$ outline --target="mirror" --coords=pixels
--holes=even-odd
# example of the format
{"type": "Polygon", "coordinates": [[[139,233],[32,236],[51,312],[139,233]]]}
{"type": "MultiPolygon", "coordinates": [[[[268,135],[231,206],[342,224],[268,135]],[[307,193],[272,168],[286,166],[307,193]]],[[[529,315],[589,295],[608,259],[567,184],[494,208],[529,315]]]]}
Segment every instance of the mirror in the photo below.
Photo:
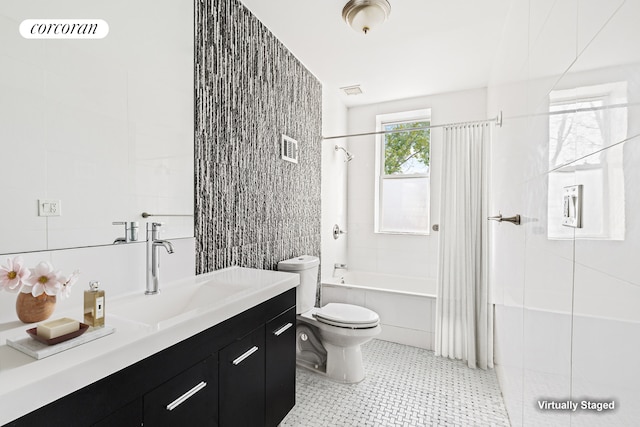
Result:
{"type": "Polygon", "coordinates": [[[163,238],[193,237],[193,104],[193,3],[149,0],[96,2],[81,0],[31,0],[4,0],[0,5],[0,141],[2,149],[0,175],[2,206],[0,213],[0,254],[110,244],[124,235],[124,226],[111,224],[116,221],[140,221],[140,240],[145,240],[144,223],[151,220],[165,222],[163,238]],[[51,40],[25,39],[20,35],[19,26],[24,19],[103,19],[110,26],[106,38],[87,40],[51,40]],[[183,216],[160,216],[144,219],[142,212],[183,216]]]}

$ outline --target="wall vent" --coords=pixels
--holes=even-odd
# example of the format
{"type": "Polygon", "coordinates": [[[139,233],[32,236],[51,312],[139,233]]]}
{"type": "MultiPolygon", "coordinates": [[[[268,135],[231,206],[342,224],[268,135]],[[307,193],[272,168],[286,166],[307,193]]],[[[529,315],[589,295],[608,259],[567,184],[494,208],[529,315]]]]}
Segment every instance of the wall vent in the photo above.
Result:
{"type": "Polygon", "coordinates": [[[292,138],[289,137],[283,134],[281,141],[281,159],[294,163],[298,163],[298,142],[292,138]]]}

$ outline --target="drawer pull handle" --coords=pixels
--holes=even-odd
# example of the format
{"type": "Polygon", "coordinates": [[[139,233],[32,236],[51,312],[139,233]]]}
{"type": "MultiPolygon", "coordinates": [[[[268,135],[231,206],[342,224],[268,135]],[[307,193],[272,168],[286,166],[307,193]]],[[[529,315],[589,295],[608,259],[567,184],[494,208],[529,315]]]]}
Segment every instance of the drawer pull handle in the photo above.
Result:
{"type": "Polygon", "coordinates": [[[274,332],[275,337],[276,336],[279,336],[287,330],[293,326],[293,324],[291,323],[287,323],[287,324],[283,326],[279,329],[274,332]]]}
{"type": "Polygon", "coordinates": [[[169,412],[173,410],[190,398],[205,387],[207,386],[207,382],[201,382],[178,398],[166,406],[166,408],[169,412]]]}
{"type": "Polygon", "coordinates": [[[233,365],[238,365],[254,353],[260,349],[256,346],[253,346],[253,347],[240,356],[234,360],[232,361],[233,365]]]}

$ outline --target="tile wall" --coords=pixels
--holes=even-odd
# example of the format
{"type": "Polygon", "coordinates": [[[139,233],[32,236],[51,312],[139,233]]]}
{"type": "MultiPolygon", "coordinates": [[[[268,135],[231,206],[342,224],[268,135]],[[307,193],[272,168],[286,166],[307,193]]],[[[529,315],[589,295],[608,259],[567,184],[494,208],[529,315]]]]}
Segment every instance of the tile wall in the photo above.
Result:
{"type": "MultiPolygon", "coordinates": [[[[335,263],[348,264],[347,249],[347,235],[342,235],[338,239],[334,239],[332,231],[335,223],[342,229],[347,229],[347,175],[349,164],[345,161],[343,153],[335,151],[335,144],[348,148],[345,140],[324,140],[322,144],[322,188],[321,192],[322,208],[321,231],[321,251],[322,255],[321,272],[321,277],[330,277],[333,273],[333,267],[335,263]]],[[[347,109],[341,101],[337,94],[330,91],[323,87],[323,100],[322,127],[324,136],[342,135],[347,133],[347,109]]]]}
{"type": "Polygon", "coordinates": [[[542,1],[518,0],[512,2],[488,91],[488,116],[504,111],[504,126],[494,133],[492,157],[492,210],[507,215],[522,214],[523,225],[492,224],[492,282],[496,307],[495,315],[496,367],[512,425],[594,426],[599,425],[632,426],[640,417],[640,370],[636,361],[640,343],[640,268],[636,258],[640,247],[640,176],[638,172],[640,145],[640,31],[635,19],[640,15],[640,2],[619,0],[604,3],[593,0],[542,1]],[[583,228],[575,229],[561,226],[564,186],[583,185],[583,228]],[[574,411],[540,411],[538,401],[546,399],[616,401],[614,412],[574,411]]]}
{"type": "MultiPolygon", "coordinates": [[[[348,165],[348,250],[349,268],[353,270],[422,278],[437,279],[438,248],[438,234],[434,232],[426,236],[380,234],[374,232],[375,188],[375,137],[368,136],[348,139],[349,149],[356,157],[348,165]]],[[[349,133],[371,132],[376,130],[376,115],[431,108],[432,124],[442,124],[465,121],[486,119],[486,90],[478,89],[396,101],[350,108],[348,113],[349,133]]],[[[440,155],[442,136],[441,129],[433,129],[431,139],[432,144],[431,187],[431,222],[436,225],[439,219],[440,175],[440,155]]]]}
{"type": "MultiPolygon", "coordinates": [[[[6,253],[109,244],[124,232],[113,221],[142,221],[141,213],[193,214],[193,3],[141,1],[84,2],[80,0],[34,1],[7,0],[0,3],[0,145],[4,158],[0,173],[4,201],[0,218],[0,253],[6,253]],[[100,40],[50,40],[24,39],[18,31],[22,20],[35,18],[100,18],[110,25],[109,35],[100,40]],[[62,216],[38,217],[38,199],[61,200],[62,216]]],[[[193,217],[165,217],[165,237],[193,237],[193,217]]]]}
{"type": "MultiPolygon", "coordinates": [[[[113,241],[124,234],[120,226],[111,225],[113,221],[140,221],[140,241],[145,239],[143,213],[193,214],[193,3],[145,1],[86,2],[81,0],[31,1],[8,0],[0,3],[0,145],[3,161],[0,170],[3,199],[0,215],[0,265],[20,251],[29,267],[46,260],[67,275],[79,268],[81,275],[69,299],[57,302],[56,313],[76,310],[81,313],[83,292],[90,280],[98,280],[107,294],[107,320],[109,299],[126,293],[145,291],[146,250],[144,242],[112,246],[113,241]],[[93,18],[105,20],[110,26],[109,34],[102,40],[26,40],[17,31],[22,20],[32,18],[93,18]],[[37,216],[37,198],[62,199],[62,216],[46,218],[37,216]]],[[[195,274],[195,249],[192,217],[176,218],[163,217],[165,225],[162,237],[173,241],[175,253],[162,258],[162,282],[171,281],[195,274]]],[[[16,294],[0,291],[0,329],[11,329],[19,325],[15,311],[16,294]]]]}
{"type": "Polygon", "coordinates": [[[196,4],[196,134],[195,142],[196,206],[195,222],[197,273],[203,273],[232,265],[260,268],[275,269],[278,261],[303,254],[320,256],[321,188],[322,89],[320,82],[237,0],[198,0],[196,4]],[[298,141],[300,161],[296,164],[280,160],[280,144],[282,133],[298,141]]]}

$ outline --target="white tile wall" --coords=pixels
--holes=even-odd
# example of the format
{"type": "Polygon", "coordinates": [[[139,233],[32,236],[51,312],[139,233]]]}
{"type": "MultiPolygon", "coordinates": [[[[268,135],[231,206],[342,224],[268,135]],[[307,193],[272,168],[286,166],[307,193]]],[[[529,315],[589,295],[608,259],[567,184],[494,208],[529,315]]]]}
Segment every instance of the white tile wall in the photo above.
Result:
{"type": "MultiPolygon", "coordinates": [[[[403,236],[374,233],[375,169],[375,137],[370,137],[349,138],[349,148],[356,157],[348,166],[348,225],[350,232],[348,243],[349,267],[354,270],[367,271],[435,279],[437,275],[437,256],[438,244],[437,233],[426,236],[403,236]]],[[[375,130],[377,114],[383,114],[407,111],[423,108],[432,108],[432,124],[441,124],[486,118],[486,91],[481,89],[384,103],[350,108],[348,113],[349,133],[369,132],[375,130]]],[[[433,129],[432,134],[432,163],[431,167],[432,195],[431,218],[433,224],[437,224],[439,216],[440,176],[440,159],[439,155],[442,134],[440,129],[433,129]]]]}
{"type": "MultiPolygon", "coordinates": [[[[496,369],[512,425],[586,426],[591,425],[634,425],[639,416],[636,403],[640,395],[640,374],[633,356],[640,350],[637,339],[640,274],[635,257],[640,250],[638,189],[640,185],[637,164],[640,159],[639,114],[637,110],[640,53],[636,47],[640,40],[640,30],[632,18],[640,13],[640,2],[615,0],[605,5],[592,0],[547,1],[513,0],[487,95],[489,112],[504,111],[504,126],[495,131],[492,152],[492,205],[495,210],[523,215],[522,227],[492,227],[492,264],[491,277],[496,305],[495,338],[496,369]],[[574,138],[563,159],[551,164],[550,155],[549,99],[551,92],[561,90],[577,99],[588,87],[627,86],[616,102],[606,102],[601,117],[626,115],[627,119],[604,128],[602,146],[589,146],[588,134],[576,124],[565,130],[574,138]],[[585,184],[584,228],[578,231],[557,225],[560,206],[555,186],[585,184]],[[617,400],[616,411],[596,414],[585,411],[573,413],[540,411],[535,404],[540,398],[617,400]],[[624,232],[595,235],[610,218],[609,225],[623,226],[624,232]],[[601,182],[591,179],[586,164],[602,176],[601,182]],[[574,164],[566,164],[585,154],[590,156],[574,164]],[[566,165],[556,172],[551,169],[566,165]]],[[[582,113],[568,112],[564,117],[576,119],[582,113]]]]}
{"type": "MultiPolygon", "coordinates": [[[[347,239],[354,235],[354,229],[348,229],[347,216],[347,178],[348,168],[355,162],[345,163],[343,151],[337,152],[334,148],[336,144],[344,147],[349,150],[348,141],[344,139],[337,140],[326,140],[322,142],[322,177],[321,202],[322,206],[321,225],[321,277],[332,277],[334,263],[348,264],[349,260],[347,256],[347,239]],[[343,235],[337,239],[333,238],[332,231],[334,224],[339,225],[341,229],[346,230],[349,234],[343,235]]],[[[342,103],[337,94],[331,93],[323,87],[323,95],[322,130],[324,136],[343,135],[347,133],[347,109],[342,103]]]]}
{"type": "MultiPolygon", "coordinates": [[[[107,5],[66,0],[58,2],[55,7],[43,0],[26,3],[16,0],[7,0],[0,5],[0,137],[2,152],[11,154],[12,161],[5,161],[0,174],[7,203],[0,217],[0,253],[107,244],[121,233],[111,222],[140,220],[141,212],[193,214],[193,6],[143,0],[132,4],[118,0],[107,5]],[[21,38],[17,26],[26,18],[87,17],[104,19],[110,26],[110,33],[102,40],[29,40],[21,38]],[[40,197],[62,200],[62,217],[37,217],[37,201],[40,197]],[[154,25],[139,25],[148,20],[149,9],[154,11],[154,25]]],[[[167,237],[193,237],[193,219],[168,219],[167,237]]]]}

